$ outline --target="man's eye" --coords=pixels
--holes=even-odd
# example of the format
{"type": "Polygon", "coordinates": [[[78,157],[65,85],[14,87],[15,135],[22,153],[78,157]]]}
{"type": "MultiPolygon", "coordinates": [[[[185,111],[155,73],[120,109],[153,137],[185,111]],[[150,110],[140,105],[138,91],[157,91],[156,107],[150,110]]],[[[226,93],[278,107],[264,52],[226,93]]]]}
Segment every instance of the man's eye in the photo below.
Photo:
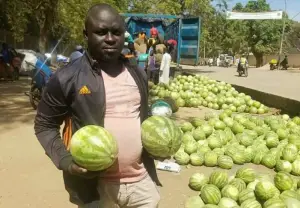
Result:
{"type": "Polygon", "coordinates": [[[107,31],[97,31],[96,34],[102,36],[107,34],[107,31]]]}

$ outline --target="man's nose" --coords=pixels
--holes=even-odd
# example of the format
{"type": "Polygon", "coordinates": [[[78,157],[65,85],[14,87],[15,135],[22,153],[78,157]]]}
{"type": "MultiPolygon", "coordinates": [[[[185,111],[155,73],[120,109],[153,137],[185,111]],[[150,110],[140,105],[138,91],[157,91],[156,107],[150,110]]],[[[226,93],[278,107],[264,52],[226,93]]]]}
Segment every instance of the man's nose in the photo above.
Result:
{"type": "Polygon", "coordinates": [[[115,36],[110,32],[108,32],[106,36],[105,41],[110,43],[115,42],[115,36]]]}

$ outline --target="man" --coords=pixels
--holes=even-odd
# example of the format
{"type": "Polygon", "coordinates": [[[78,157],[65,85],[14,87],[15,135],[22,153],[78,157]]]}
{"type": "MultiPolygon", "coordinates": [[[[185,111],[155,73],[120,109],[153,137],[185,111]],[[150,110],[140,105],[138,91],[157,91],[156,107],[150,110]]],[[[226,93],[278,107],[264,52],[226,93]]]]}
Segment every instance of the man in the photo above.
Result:
{"type": "Polygon", "coordinates": [[[286,54],[284,59],[281,63],[282,68],[285,70],[287,70],[288,66],[288,58],[286,54]]]}
{"type": "Polygon", "coordinates": [[[245,56],[246,55],[242,55],[240,59],[239,60],[238,67],[237,68],[237,72],[243,68],[240,67],[245,66],[245,68],[248,64],[248,62],[245,56]]]}
{"type": "Polygon", "coordinates": [[[78,45],[75,47],[75,51],[71,53],[70,57],[69,58],[69,62],[72,62],[79,58],[83,56],[84,50],[82,46],[78,45]]]}
{"type": "Polygon", "coordinates": [[[121,54],[124,43],[125,26],[124,21],[117,11],[107,4],[97,4],[89,9],[86,17],[84,34],[87,41],[88,49],[78,61],[73,62],[56,72],[50,79],[45,89],[37,111],[35,122],[35,130],[37,137],[47,154],[58,168],[63,171],[65,186],[70,195],[70,201],[83,208],[106,208],[115,207],[156,208],[160,199],[156,184],[160,184],[156,173],[154,161],[150,155],[142,148],[141,137],[141,122],[146,119],[148,114],[147,89],[147,81],[146,76],[126,59],[121,54]],[[118,143],[119,154],[116,163],[110,168],[101,172],[91,172],[75,164],[68,150],[71,137],[73,133],[85,125],[96,125],[103,126],[114,135],[118,143]],[[65,121],[65,126],[62,140],[59,131],[60,125],[65,121]]]}
{"type": "Polygon", "coordinates": [[[46,58],[47,59],[45,55],[40,52],[39,48],[37,48],[36,51],[36,56],[40,61],[45,62],[46,58]]]}

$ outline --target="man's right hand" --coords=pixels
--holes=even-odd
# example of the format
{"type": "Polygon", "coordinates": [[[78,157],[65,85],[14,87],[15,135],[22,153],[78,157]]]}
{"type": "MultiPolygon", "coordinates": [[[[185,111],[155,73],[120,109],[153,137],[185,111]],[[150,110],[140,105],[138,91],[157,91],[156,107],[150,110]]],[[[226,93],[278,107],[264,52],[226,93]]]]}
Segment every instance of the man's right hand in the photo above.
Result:
{"type": "Polygon", "coordinates": [[[71,163],[68,168],[68,171],[70,174],[80,176],[84,178],[94,178],[100,175],[100,171],[89,171],[86,169],[81,167],[74,163],[71,163]]]}

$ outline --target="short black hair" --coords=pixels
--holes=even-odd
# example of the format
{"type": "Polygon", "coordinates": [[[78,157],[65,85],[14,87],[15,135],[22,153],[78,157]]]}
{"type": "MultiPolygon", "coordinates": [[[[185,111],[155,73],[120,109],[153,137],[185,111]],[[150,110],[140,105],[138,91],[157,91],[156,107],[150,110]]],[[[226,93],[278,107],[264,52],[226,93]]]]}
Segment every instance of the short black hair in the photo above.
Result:
{"type": "Polygon", "coordinates": [[[87,12],[86,18],[85,21],[85,30],[87,29],[88,23],[90,20],[91,16],[95,15],[94,14],[99,12],[99,10],[106,10],[111,12],[116,15],[120,16],[118,11],[110,5],[105,3],[98,3],[90,7],[88,11],[87,12]]]}

